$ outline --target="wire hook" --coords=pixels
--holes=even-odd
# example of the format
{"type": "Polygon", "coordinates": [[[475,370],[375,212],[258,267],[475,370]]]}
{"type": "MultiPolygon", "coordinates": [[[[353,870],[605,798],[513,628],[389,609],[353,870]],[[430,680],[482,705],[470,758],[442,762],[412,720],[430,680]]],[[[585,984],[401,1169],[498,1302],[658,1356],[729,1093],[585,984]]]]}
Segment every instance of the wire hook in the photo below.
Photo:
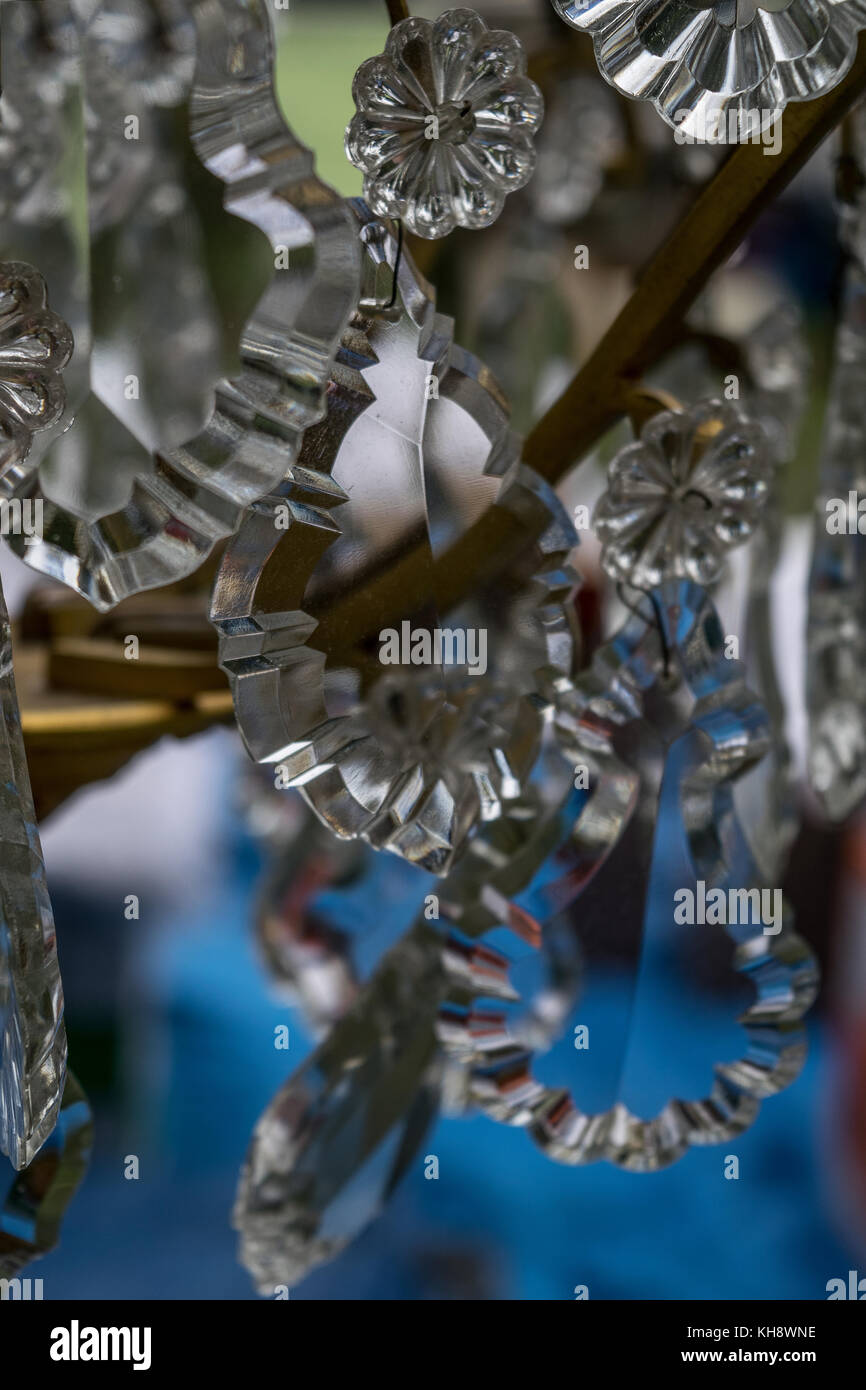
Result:
{"type": "Polygon", "coordinates": [[[404,230],[402,220],[397,217],[397,245],[394,265],[392,291],[391,298],[385,307],[387,311],[393,308],[396,302],[398,287],[398,278],[402,259],[404,236],[404,230]]]}
{"type": "MultiPolygon", "coordinates": [[[[636,585],[628,585],[632,589],[649,598],[658,630],[662,648],[663,662],[663,673],[666,680],[670,674],[670,650],[665,631],[660,605],[655,591],[650,589],[644,589],[636,585]]],[[[626,581],[621,580],[616,583],[616,593],[623,606],[634,615],[645,621],[646,617],[645,612],[638,608],[625,595],[626,581]]]]}

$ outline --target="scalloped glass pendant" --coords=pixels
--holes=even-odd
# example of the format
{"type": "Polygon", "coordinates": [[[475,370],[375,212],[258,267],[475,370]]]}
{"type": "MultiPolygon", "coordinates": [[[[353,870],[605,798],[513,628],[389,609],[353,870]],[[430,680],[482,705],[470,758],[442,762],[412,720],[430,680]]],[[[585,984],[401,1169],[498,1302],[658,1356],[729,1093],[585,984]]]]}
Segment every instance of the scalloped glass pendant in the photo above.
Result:
{"type": "Polygon", "coordinates": [[[3,82],[0,106],[0,237],[8,256],[36,264],[49,283],[54,306],[73,331],[75,348],[67,373],[68,411],[32,452],[28,466],[3,484],[45,501],[43,533],[37,544],[15,546],[28,564],[76,588],[100,608],[195,571],[216,541],[232,532],[245,508],[277,483],[296,454],[305,429],[322,416],[329,363],[357,298],[360,261],[350,217],[336,194],[315,178],[312,155],[295,138],[281,115],[274,92],[272,17],[268,0],[5,0],[0,7],[3,82]]]}
{"type": "Polygon", "coordinates": [[[341,836],[362,838],[441,876],[481,822],[494,819],[517,793],[537,757],[543,723],[542,671],[568,672],[574,652],[567,602],[574,579],[566,560],[576,536],[553,491],[520,462],[520,444],[509,427],[508,404],[483,364],[453,342],[453,322],[436,312],[432,293],[394,237],[360,200],[355,206],[371,291],[345,337],[335,370],[327,419],[308,434],[298,467],[266,504],[250,512],[227,548],[214,590],[212,618],[220,633],[220,659],[232,686],[240,731],[253,758],[278,765],[284,786],[298,786],[322,820],[341,836]],[[450,561],[488,507],[521,537],[520,551],[507,577],[479,588],[467,601],[448,594],[450,561]],[[364,636],[348,641],[347,606],[364,636]],[[382,596],[370,596],[374,580],[385,580],[382,596]]]}

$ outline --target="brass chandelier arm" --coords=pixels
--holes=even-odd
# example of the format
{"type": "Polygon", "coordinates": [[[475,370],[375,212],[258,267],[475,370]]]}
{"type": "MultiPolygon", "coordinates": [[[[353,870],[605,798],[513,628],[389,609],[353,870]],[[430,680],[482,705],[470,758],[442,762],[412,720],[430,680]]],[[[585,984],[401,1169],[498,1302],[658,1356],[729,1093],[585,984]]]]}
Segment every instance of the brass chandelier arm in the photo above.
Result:
{"type": "Polygon", "coordinates": [[[642,272],[634,292],[600,343],[564,392],[534,427],[525,441],[524,459],[552,484],[563,478],[622,412],[625,391],[672,346],[685,315],[714,271],[733,253],[762,211],[778,196],[866,89],[866,34],[861,34],[855,60],[845,80],[821,99],[789,105],[783,115],[781,152],[769,156],[761,143],[737,146],[642,272]]]}
{"type": "Polygon", "coordinates": [[[108,616],[98,616],[83,598],[58,586],[39,587],[29,595],[13,635],[16,684],[34,801],[41,820],[81,787],[111,777],[137,755],[167,735],[180,738],[196,734],[218,723],[233,723],[232,697],[225,677],[216,664],[216,637],[207,619],[208,575],[212,560],[197,577],[198,592],[190,579],[128,599],[108,616]],[[124,634],[135,634],[140,643],[135,661],[126,658],[124,634]]]}
{"type": "MultiPolygon", "coordinates": [[[[866,32],[847,77],[834,90],[817,100],[789,105],[784,114],[780,154],[768,156],[760,143],[737,146],[646,266],[630,299],[566,390],[536,424],[525,441],[523,459],[551,484],[558,484],[627,410],[642,376],[673,345],[686,313],[715,270],[732,254],[763,210],[783,191],[819,145],[840,123],[849,109],[866,91],[866,32]]],[[[507,570],[529,537],[516,523],[506,526],[501,515],[489,510],[435,564],[435,590],[441,610],[446,612],[482,581],[507,570]]],[[[364,613],[390,612],[396,622],[405,609],[405,597],[420,570],[421,552],[407,551],[392,568],[378,575],[360,592],[345,595],[314,616],[329,628],[329,641],[339,634],[347,644],[362,640],[364,613]]]]}
{"type": "Polygon", "coordinates": [[[410,16],[408,5],[405,0],[385,0],[386,6],[391,23],[393,25],[410,16]]]}

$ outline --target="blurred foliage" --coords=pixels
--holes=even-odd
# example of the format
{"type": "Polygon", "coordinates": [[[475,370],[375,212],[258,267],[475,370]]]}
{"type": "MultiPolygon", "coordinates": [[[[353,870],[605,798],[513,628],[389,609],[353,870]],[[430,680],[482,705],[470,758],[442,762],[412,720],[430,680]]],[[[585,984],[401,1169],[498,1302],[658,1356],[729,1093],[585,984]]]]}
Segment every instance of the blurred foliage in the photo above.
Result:
{"type": "Polygon", "coordinates": [[[784,473],[782,499],[785,511],[790,515],[811,515],[814,506],[818,475],[818,467],[824,424],[828,386],[828,375],[833,353],[835,324],[832,315],[812,314],[806,321],[806,332],[812,359],[812,367],[809,397],[801,427],[796,455],[784,473]]]}
{"type": "Polygon", "coordinates": [[[294,3],[290,12],[277,12],[278,53],[277,74],[278,94],[287,119],[298,136],[317,154],[317,173],[346,197],[361,194],[362,176],[348,161],[343,148],[344,132],[355,110],[350,87],[356,70],[364,60],[381,52],[390,26],[383,0],[368,0],[352,5],[319,1],[315,3],[294,3]]]}

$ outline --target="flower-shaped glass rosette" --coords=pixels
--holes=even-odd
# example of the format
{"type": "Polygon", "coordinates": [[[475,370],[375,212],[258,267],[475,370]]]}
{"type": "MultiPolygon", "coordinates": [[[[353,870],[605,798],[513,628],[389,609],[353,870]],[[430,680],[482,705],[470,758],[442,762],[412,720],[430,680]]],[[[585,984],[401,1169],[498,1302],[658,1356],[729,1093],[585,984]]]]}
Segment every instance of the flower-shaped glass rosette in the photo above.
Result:
{"type": "Polygon", "coordinates": [[[32,267],[20,262],[2,262],[0,266],[0,492],[8,495],[20,479],[20,467],[26,458],[35,434],[53,425],[64,411],[65,395],[62,374],[73,351],[72,333],[62,319],[47,308],[47,293],[44,278],[32,267]]]}
{"type": "Polygon", "coordinates": [[[352,89],[357,111],[346,133],[348,159],[365,174],[364,197],[377,215],[402,218],[411,232],[429,239],[444,237],[457,226],[476,229],[490,225],[500,214],[507,194],[525,185],[536,167],[532,137],[543,116],[543,99],[537,86],[525,76],[526,59],[518,40],[510,32],[489,30],[482,19],[470,9],[445,11],[435,22],[413,17],[397,24],[390,32],[384,53],[365,62],[357,71],[352,89]]]}
{"type": "Polygon", "coordinates": [[[773,476],[772,456],[763,427],[742,416],[735,406],[711,400],[686,411],[662,411],[650,419],[635,442],[625,446],[611,461],[608,487],[595,509],[594,525],[602,546],[602,564],[609,576],[641,589],[650,589],[669,578],[687,578],[704,585],[718,578],[726,551],[748,539],[756,525],[773,476]]]}
{"type": "Polygon", "coordinates": [[[861,0],[636,0],[553,0],[554,7],[567,24],[593,35],[597,63],[605,79],[627,96],[651,101],[664,119],[695,139],[725,142],[748,138],[758,118],[763,126],[790,101],[814,98],[835,86],[849,69],[855,53],[857,32],[866,25],[866,7],[861,0]]]}

